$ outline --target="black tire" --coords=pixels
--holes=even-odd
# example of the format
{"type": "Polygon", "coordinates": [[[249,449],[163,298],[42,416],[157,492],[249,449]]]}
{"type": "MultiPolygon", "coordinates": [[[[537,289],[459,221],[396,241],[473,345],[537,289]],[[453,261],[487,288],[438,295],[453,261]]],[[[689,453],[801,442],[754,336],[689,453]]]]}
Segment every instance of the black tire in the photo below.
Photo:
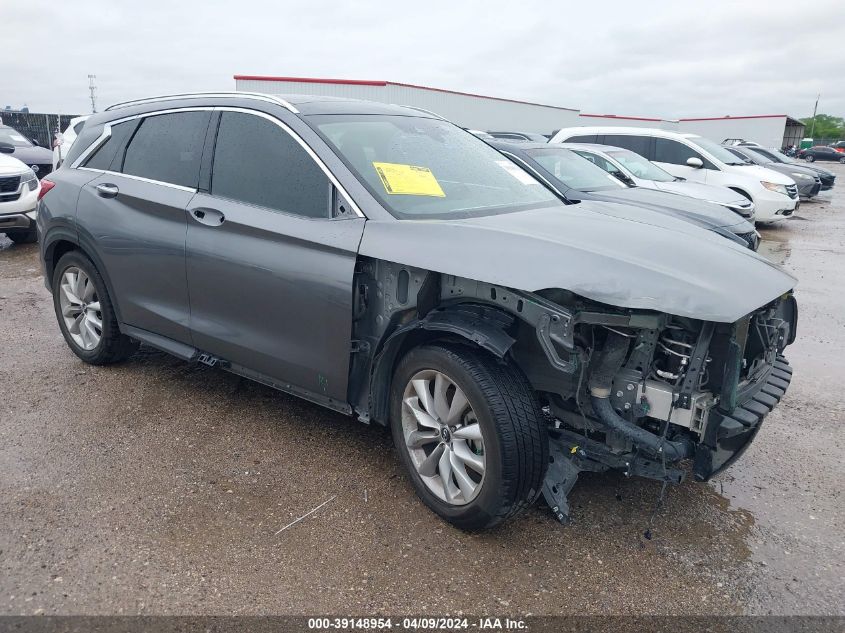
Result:
{"type": "Polygon", "coordinates": [[[90,259],[80,251],[70,251],[61,257],[55,268],[51,285],[55,312],[62,333],[69,347],[81,360],[93,365],[102,365],[120,362],[132,355],[138,348],[138,342],[121,333],[111,300],[102,277],[90,259]],[[63,274],[72,266],[81,269],[94,285],[99,302],[102,325],[100,342],[92,349],[87,350],[77,344],[71,337],[64,320],[60,304],[61,282],[63,274]]]}
{"type": "Polygon", "coordinates": [[[7,233],[7,237],[16,244],[34,243],[37,242],[37,229],[33,229],[25,231],[7,233]]]}
{"type": "Polygon", "coordinates": [[[845,164],[845,157],[841,157],[838,162],[841,164],[845,164]]]}
{"type": "Polygon", "coordinates": [[[464,530],[488,529],[513,516],[530,506],[540,495],[549,460],[548,434],[537,399],[524,375],[515,367],[499,361],[487,353],[471,347],[432,345],[413,349],[401,360],[394,374],[391,389],[391,427],[396,448],[418,494],[427,506],[445,520],[464,530]],[[484,440],[485,472],[480,491],[467,505],[453,505],[436,496],[425,484],[413,463],[403,435],[402,422],[402,399],[405,388],[413,376],[423,370],[434,370],[446,374],[464,393],[478,420],[484,440]]]}
{"type": "Polygon", "coordinates": [[[815,159],[813,155],[806,155],[804,159],[808,162],[814,162],[815,159]]]}

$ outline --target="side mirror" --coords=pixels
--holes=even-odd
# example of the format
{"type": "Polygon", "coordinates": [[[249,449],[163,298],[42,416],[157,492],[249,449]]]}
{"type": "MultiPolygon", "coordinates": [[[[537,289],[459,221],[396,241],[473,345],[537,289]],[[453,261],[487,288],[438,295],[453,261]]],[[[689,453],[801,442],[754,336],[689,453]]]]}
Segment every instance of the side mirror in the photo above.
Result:
{"type": "Polygon", "coordinates": [[[15,146],[9,143],[5,142],[0,142],[0,153],[10,154],[15,152],[15,146]]]}
{"type": "Polygon", "coordinates": [[[698,169],[703,167],[704,165],[703,161],[697,157],[689,157],[685,163],[689,166],[698,169]]]}
{"type": "Polygon", "coordinates": [[[634,183],[632,179],[621,171],[612,171],[610,174],[628,186],[632,186],[634,183]]]}
{"type": "Polygon", "coordinates": [[[34,138],[30,139],[35,146],[40,146],[40,144],[38,140],[34,138]]]}

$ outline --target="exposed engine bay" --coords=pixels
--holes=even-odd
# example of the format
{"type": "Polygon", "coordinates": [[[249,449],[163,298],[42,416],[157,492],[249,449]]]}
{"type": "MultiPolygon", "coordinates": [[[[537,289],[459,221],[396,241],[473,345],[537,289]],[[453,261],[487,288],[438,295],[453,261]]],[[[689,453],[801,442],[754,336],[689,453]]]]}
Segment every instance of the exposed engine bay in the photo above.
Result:
{"type": "Polygon", "coordinates": [[[561,522],[569,518],[567,496],[581,471],[619,470],[628,475],[679,483],[688,472],[679,463],[691,459],[693,477],[703,482],[731,464],[754,438],[763,419],[783,396],[793,373],[781,352],[795,339],[798,306],[789,292],[733,323],[711,322],[650,311],[632,310],[597,303],[561,289],[530,293],[376,260],[363,260],[358,270],[355,303],[355,338],[358,342],[349,384],[358,391],[356,412],[363,421],[387,422],[385,391],[393,362],[404,350],[424,340],[445,339],[481,346],[505,362],[515,362],[530,382],[548,419],[551,459],[541,494],[561,522]],[[359,377],[370,373],[370,392],[359,377]]]}

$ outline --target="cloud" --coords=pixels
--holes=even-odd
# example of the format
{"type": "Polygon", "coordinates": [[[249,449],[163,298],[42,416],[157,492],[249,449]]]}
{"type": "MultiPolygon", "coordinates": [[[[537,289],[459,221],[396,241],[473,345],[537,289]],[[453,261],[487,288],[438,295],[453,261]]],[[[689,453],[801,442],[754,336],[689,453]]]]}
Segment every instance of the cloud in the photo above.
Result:
{"type": "Polygon", "coordinates": [[[135,97],[196,90],[232,90],[235,73],[385,79],[578,108],[585,112],[675,117],[782,113],[809,116],[817,93],[822,93],[820,111],[845,116],[845,85],[840,80],[845,61],[840,25],[845,23],[845,4],[839,0],[816,0],[811,11],[800,11],[793,0],[742,3],[714,0],[704,3],[672,2],[629,3],[616,0],[580,4],[525,1],[394,3],[364,0],[356,3],[190,0],[123,3],[100,0],[33,0],[4,5],[1,51],[5,60],[0,105],[29,105],[34,111],[88,112],[87,74],[97,74],[99,106],[135,97]]]}

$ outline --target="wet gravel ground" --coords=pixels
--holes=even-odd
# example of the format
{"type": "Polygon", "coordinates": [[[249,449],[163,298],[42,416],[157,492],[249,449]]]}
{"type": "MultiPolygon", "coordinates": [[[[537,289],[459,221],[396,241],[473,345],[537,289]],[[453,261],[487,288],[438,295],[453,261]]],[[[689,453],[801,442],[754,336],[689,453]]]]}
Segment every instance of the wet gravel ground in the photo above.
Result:
{"type": "Polygon", "coordinates": [[[583,475],[572,494],[575,522],[560,527],[541,506],[486,534],[465,534],[438,520],[417,500],[394,455],[389,434],[218,370],[191,366],[147,348],[123,365],[100,369],[82,364],[64,345],[40,274],[35,246],[14,246],[0,236],[0,320],[4,327],[0,372],[4,396],[0,404],[0,613],[5,614],[402,614],[740,614],[843,614],[842,586],[845,579],[845,504],[842,500],[845,336],[845,169],[834,165],[842,182],[828,202],[806,203],[787,225],[763,231],[763,251],[799,277],[799,340],[788,353],[796,373],[791,388],[742,460],[709,486],[690,482],[673,488],[651,523],[651,539],[646,539],[660,484],[611,474],[583,475]],[[277,531],[330,498],[324,507],[282,532],[277,531]]]}

